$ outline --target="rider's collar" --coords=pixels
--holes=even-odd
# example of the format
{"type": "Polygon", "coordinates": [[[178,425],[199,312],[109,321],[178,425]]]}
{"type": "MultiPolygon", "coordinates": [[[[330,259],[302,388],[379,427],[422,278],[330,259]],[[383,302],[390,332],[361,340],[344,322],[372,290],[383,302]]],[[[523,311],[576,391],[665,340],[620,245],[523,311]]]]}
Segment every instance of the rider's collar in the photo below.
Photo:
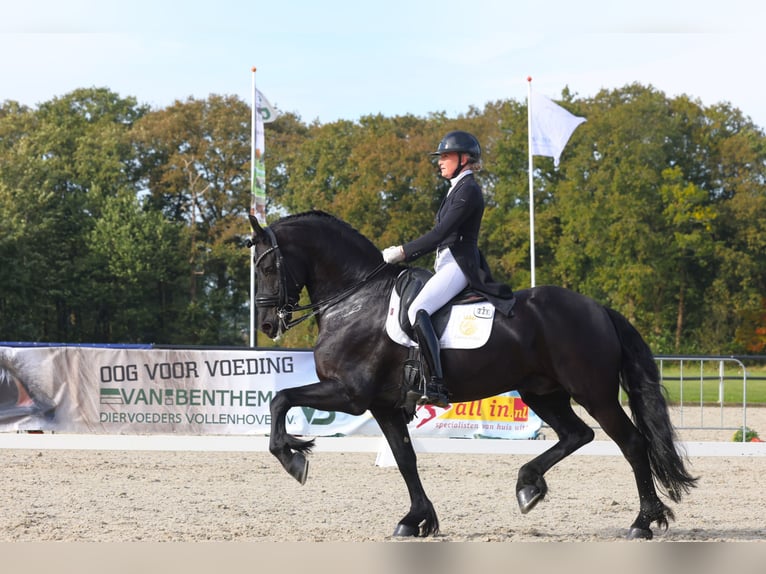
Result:
{"type": "Polygon", "coordinates": [[[465,176],[472,173],[472,170],[468,169],[463,171],[454,178],[453,177],[450,181],[451,185],[448,194],[454,189],[457,183],[465,176]]]}

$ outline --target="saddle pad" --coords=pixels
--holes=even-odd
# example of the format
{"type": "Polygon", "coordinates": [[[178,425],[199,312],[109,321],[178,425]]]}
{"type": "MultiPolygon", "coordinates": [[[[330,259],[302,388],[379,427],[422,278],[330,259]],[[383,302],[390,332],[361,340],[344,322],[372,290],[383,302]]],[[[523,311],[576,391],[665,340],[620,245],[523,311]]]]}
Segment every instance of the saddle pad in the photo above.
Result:
{"type": "MultiPolygon", "coordinates": [[[[485,300],[477,303],[462,304],[452,306],[449,319],[446,328],[440,338],[441,349],[474,349],[483,346],[489,338],[491,331],[495,310],[494,306],[485,300]]],[[[404,346],[413,347],[418,345],[402,329],[398,321],[400,302],[400,296],[392,289],[385,328],[388,335],[393,341],[404,346]]]]}

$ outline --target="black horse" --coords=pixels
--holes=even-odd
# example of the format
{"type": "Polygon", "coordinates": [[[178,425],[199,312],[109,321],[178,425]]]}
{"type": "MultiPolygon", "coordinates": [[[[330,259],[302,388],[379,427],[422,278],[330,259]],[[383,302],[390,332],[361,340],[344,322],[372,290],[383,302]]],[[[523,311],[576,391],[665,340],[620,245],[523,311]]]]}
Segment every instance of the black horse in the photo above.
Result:
{"type": "MultiPolygon", "coordinates": [[[[651,539],[653,522],[666,529],[674,512],[659,499],[655,484],[675,503],[696,484],[675,448],[675,435],[652,353],[638,332],[621,314],[573,291],[546,285],[518,292],[512,318],[496,313],[489,343],[476,350],[442,350],[445,381],[454,402],[474,401],[516,389],[525,403],[558,434],[558,442],[520,468],[516,486],[517,501],[523,514],[530,510],[548,493],[544,475],[555,464],[595,438],[593,430],[572,410],[572,399],[581,405],[617,444],[634,472],[641,507],[627,537],[651,539]],[[634,424],[618,402],[620,384],[627,394],[634,424]]],[[[389,295],[403,266],[383,264],[379,248],[347,224],[323,212],[313,211],[284,218],[263,229],[251,215],[257,286],[258,329],[273,339],[301,320],[315,315],[319,330],[314,352],[318,382],[277,392],[271,402],[270,450],[293,477],[304,484],[308,469],[307,454],[315,443],[287,434],[285,420],[289,408],[300,406],[359,415],[369,409],[382,430],[409,491],[411,507],[395,528],[394,536],[428,536],[439,532],[438,518],[421,482],[407,426],[412,414],[402,407],[402,368],[408,349],[390,340],[383,327],[388,309],[389,295]],[[299,308],[299,295],[305,286],[312,304],[299,308]],[[309,313],[293,319],[299,311],[309,313]]]]}

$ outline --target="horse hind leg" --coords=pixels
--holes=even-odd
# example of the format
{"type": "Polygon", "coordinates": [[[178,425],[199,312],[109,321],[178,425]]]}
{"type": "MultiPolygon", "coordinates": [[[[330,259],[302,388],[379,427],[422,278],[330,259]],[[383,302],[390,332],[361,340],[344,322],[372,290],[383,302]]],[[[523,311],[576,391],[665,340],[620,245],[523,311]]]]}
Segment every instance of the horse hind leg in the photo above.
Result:
{"type": "Polygon", "coordinates": [[[589,409],[590,413],[606,433],[619,447],[623,455],[630,465],[634,475],[639,495],[640,507],[639,513],[629,529],[627,539],[653,539],[651,524],[655,521],[660,528],[667,529],[669,520],[674,519],[673,511],[660,500],[656,490],[648,456],[646,440],[634,425],[619,403],[615,402],[614,405],[606,406],[600,409],[589,409]]]}
{"type": "Polygon", "coordinates": [[[559,441],[550,448],[522,466],[519,470],[516,488],[517,501],[522,514],[526,514],[544,498],[548,490],[544,475],[550,468],[584,445],[592,441],[595,435],[592,429],[576,415],[571,406],[571,397],[563,391],[554,393],[545,395],[521,393],[522,399],[536,414],[556,432],[559,441]]]}

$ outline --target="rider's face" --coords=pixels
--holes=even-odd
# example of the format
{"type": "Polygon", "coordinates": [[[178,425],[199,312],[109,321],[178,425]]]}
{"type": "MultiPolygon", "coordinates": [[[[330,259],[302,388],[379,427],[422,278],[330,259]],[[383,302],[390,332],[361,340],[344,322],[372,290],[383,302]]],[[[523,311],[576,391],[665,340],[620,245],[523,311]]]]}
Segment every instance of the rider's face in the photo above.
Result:
{"type": "Polygon", "coordinates": [[[438,160],[438,164],[441,176],[445,178],[450,179],[459,165],[459,154],[456,152],[448,152],[444,153],[441,153],[438,160]]]}

